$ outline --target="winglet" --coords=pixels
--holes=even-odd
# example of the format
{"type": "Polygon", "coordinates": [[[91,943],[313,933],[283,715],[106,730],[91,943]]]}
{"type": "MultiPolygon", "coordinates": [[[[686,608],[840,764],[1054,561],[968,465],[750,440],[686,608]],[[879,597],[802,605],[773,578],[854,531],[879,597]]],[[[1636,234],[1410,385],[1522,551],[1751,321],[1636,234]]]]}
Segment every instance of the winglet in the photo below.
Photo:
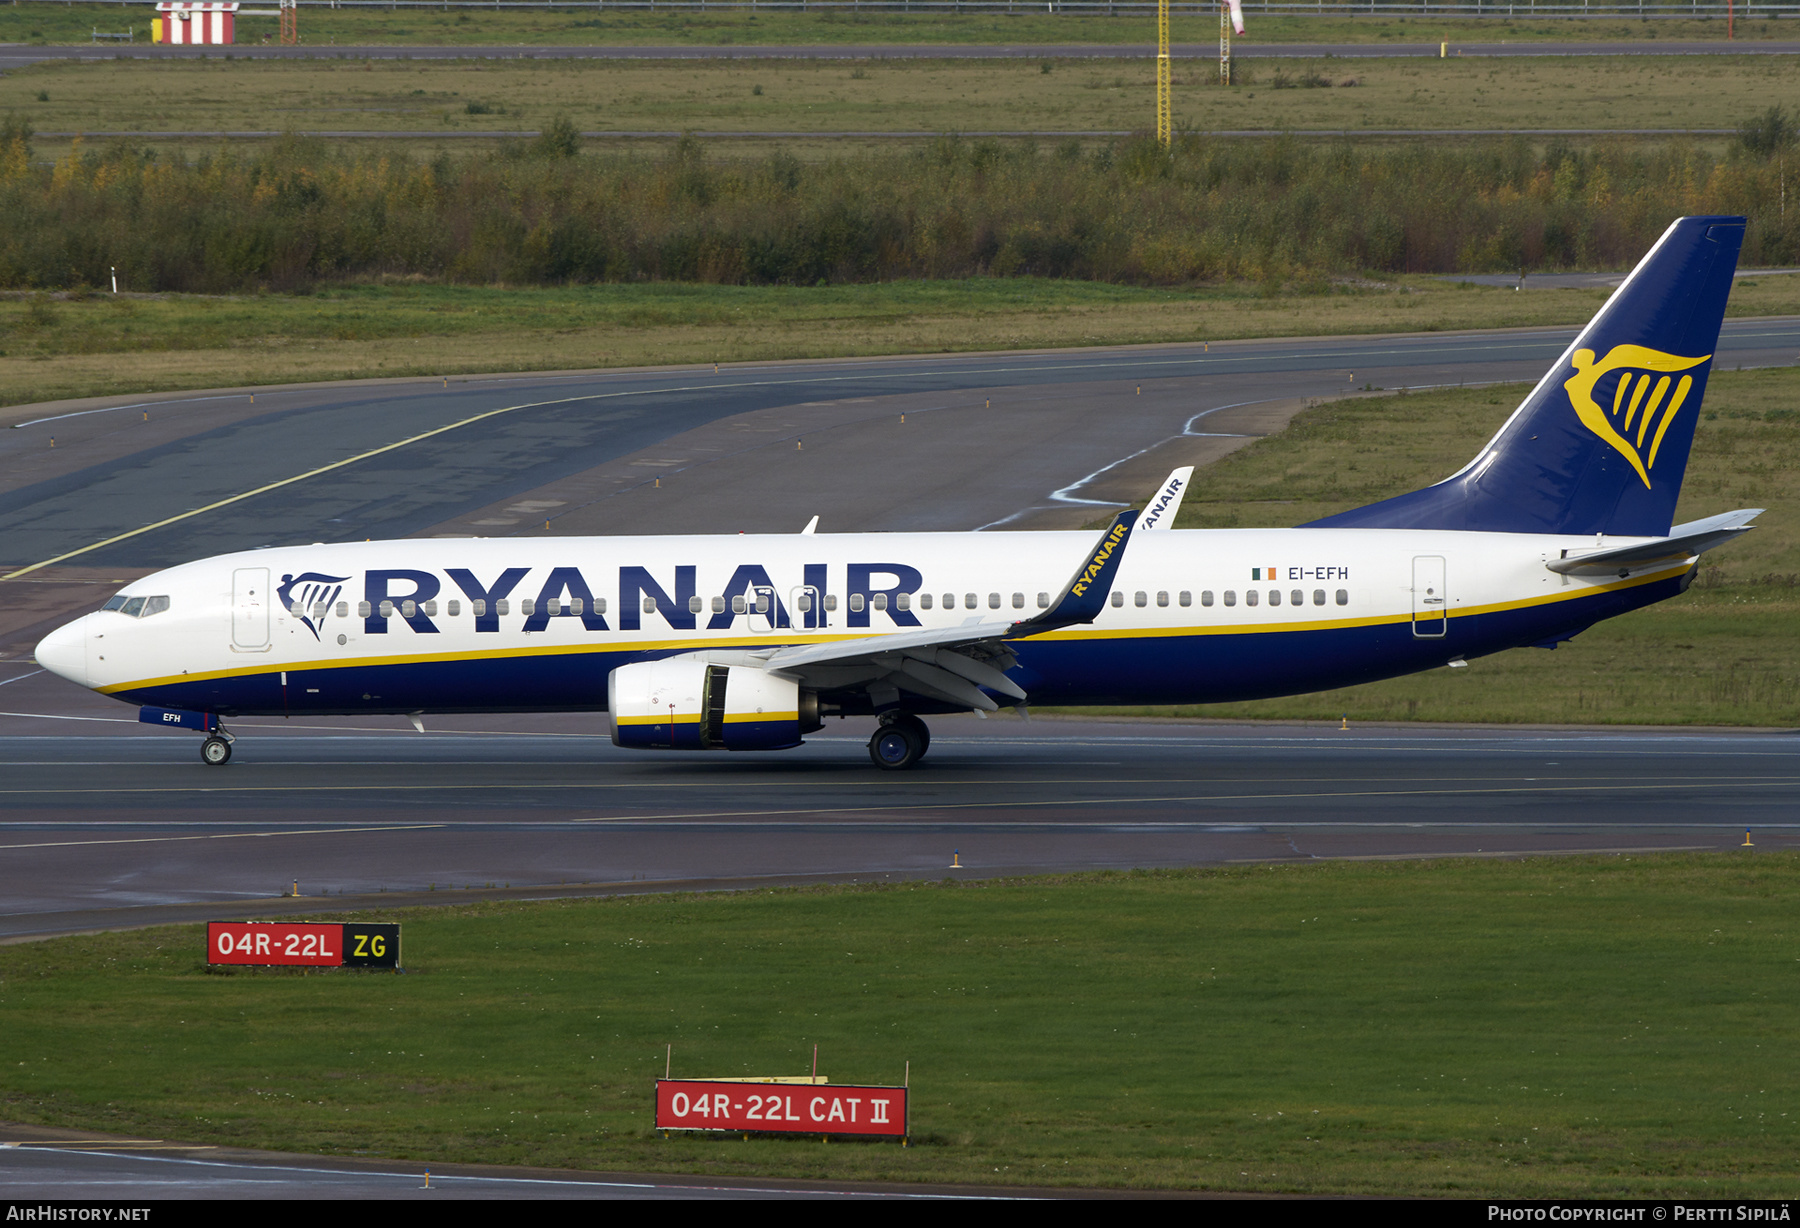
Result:
{"type": "Polygon", "coordinates": [[[1088,557],[1076,571],[1050,609],[1014,624],[1007,637],[1029,635],[1070,625],[1090,623],[1102,612],[1131,533],[1140,515],[1136,509],[1119,513],[1088,557]]]}
{"type": "Polygon", "coordinates": [[[815,535],[820,518],[816,513],[801,531],[802,535],[815,535]]]}
{"type": "Polygon", "coordinates": [[[1172,528],[1183,498],[1190,483],[1194,470],[1194,466],[1184,466],[1174,470],[1153,498],[1148,502],[1136,527],[1141,531],[1172,528]]]}

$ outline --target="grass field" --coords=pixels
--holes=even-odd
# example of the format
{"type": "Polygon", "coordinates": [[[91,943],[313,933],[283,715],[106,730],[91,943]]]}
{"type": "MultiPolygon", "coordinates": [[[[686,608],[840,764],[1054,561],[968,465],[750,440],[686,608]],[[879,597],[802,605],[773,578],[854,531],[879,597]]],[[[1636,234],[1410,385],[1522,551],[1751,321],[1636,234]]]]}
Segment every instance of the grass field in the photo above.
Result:
{"type": "MultiPolygon", "coordinates": [[[[820,357],[1578,323],[1589,318],[1606,296],[1603,290],[1507,290],[1405,276],[1383,291],[1347,283],[1318,292],[1242,286],[1173,290],[1025,278],[806,287],[653,284],[531,289],[440,286],[417,282],[328,288],[309,296],[0,296],[0,407],[85,396],[327,379],[820,357]]],[[[1800,314],[1800,276],[1747,279],[1733,292],[1733,315],[1800,314]]]]}
{"type": "MultiPolygon", "coordinates": [[[[150,131],[367,131],[417,134],[399,146],[420,152],[467,145],[468,133],[536,131],[563,115],[588,132],[1133,131],[1153,127],[1153,65],[1142,62],[892,60],[868,63],[796,60],[693,62],[497,61],[219,61],[49,62],[0,76],[0,114],[22,116],[43,132],[150,131]]],[[[1621,58],[1303,60],[1243,64],[1240,88],[1219,89],[1211,62],[1185,61],[1174,78],[1174,121],[1193,130],[1636,129],[1731,129],[1774,104],[1800,110],[1800,80],[1783,57],[1633,57],[1621,58]]],[[[190,138],[180,146],[191,154],[209,147],[190,138]]],[[[40,149],[56,154],[62,143],[47,138],[40,149]]]]}
{"type": "MultiPolygon", "coordinates": [[[[1154,16],[1114,17],[1022,12],[1013,14],[795,13],[728,11],[663,13],[602,11],[587,14],[563,12],[372,12],[308,7],[300,13],[302,39],[307,46],[476,45],[988,44],[1145,43],[1155,40],[1154,16]]],[[[1725,21],[1706,19],[1483,20],[1329,14],[1289,17],[1252,13],[1247,42],[1441,42],[1652,40],[1707,41],[1725,39],[1725,21]]],[[[135,24],[140,41],[148,42],[148,5],[30,3],[0,7],[0,41],[35,44],[90,43],[92,30],[122,31],[135,24]]],[[[1171,35],[1176,42],[1209,42],[1217,37],[1216,10],[1174,12],[1171,35]]],[[[1734,28],[1737,39],[1790,38],[1786,21],[1738,19],[1734,28]]],[[[237,28],[241,45],[276,36],[277,19],[240,17],[237,28]]]]}
{"type": "MultiPolygon", "coordinates": [[[[1800,368],[1714,374],[1677,515],[1678,522],[1743,507],[1766,507],[1755,532],[1706,557],[1699,579],[1687,595],[1599,624],[1552,652],[1528,647],[1476,660],[1467,669],[1446,669],[1349,689],[1248,703],[1131,712],[1219,718],[1608,724],[1800,725],[1800,368]]],[[[1423,486],[1461,468],[1528,390],[1521,385],[1336,402],[1304,413],[1281,434],[1259,441],[1200,472],[1181,513],[1180,527],[1288,526],[1423,486]]]]}
{"type": "Polygon", "coordinates": [[[1800,1040],[1791,881],[1800,861],[1751,849],[1724,855],[1301,865],[870,889],[831,889],[420,910],[404,919],[407,976],[206,972],[199,925],[0,948],[0,1113],[9,1119],[245,1146],[430,1159],[777,1176],[1426,1195],[1786,1197],[1793,1188],[1800,1073],[1785,1057],[1800,1040]],[[834,1082],[897,1083],[911,1061],[913,1147],[654,1135],[650,1090],[670,1043],[677,1077],[805,1073],[813,1043],[834,1082]]]}

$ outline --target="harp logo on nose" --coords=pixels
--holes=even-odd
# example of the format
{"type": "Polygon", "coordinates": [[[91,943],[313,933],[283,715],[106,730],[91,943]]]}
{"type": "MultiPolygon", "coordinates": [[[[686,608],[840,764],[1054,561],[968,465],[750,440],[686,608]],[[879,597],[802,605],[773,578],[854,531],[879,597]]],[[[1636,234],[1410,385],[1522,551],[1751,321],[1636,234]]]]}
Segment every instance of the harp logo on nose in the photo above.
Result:
{"type": "Polygon", "coordinates": [[[1616,345],[1598,362],[1592,349],[1578,349],[1571,360],[1576,373],[1563,384],[1579,419],[1594,434],[1616,450],[1630,462],[1647,489],[1651,487],[1649,472],[1654,468],[1663,438],[1685,403],[1694,381],[1692,374],[1676,375],[1706,363],[1712,356],[1681,357],[1639,345],[1616,345]],[[1610,408],[1602,406],[1610,398],[1610,408]]]}
{"type": "Polygon", "coordinates": [[[314,572],[306,572],[299,575],[285,574],[276,595],[281,605],[296,617],[319,639],[321,627],[330,613],[331,607],[341,593],[343,584],[349,577],[334,577],[314,572]]]}

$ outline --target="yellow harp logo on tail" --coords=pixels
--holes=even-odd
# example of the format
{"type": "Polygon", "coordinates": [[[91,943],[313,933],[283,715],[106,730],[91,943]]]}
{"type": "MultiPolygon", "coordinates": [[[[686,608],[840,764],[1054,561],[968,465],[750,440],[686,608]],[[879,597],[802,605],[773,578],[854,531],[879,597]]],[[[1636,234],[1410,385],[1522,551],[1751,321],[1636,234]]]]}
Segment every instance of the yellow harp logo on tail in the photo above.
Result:
{"type": "Polygon", "coordinates": [[[1585,348],[1575,352],[1572,361],[1576,374],[1563,384],[1583,425],[1629,460],[1647,489],[1651,486],[1649,470],[1654,467],[1662,440],[1692,389],[1693,377],[1684,373],[1676,383],[1671,377],[1708,361],[1713,355],[1687,358],[1636,345],[1617,345],[1597,362],[1593,351],[1585,348]],[[1604,377],[1623,371],[1612,394],[1610,412],[1596,402],[1593,395],[1604,377]]]}

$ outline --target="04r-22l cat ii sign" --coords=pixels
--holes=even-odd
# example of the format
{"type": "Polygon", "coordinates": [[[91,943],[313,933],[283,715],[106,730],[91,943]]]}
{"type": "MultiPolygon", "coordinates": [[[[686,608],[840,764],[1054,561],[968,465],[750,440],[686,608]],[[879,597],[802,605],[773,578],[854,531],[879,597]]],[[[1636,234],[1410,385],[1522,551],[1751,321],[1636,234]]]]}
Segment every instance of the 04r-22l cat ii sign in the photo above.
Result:
{"type": "Polygon", "coordinates": [[[1460,471],[1426,488],[1290,529],[1170,530],[1190,471],[1177,471],[1144,513],[1125,511],[1103,532],[819,534],[363,542],[251,551],[190,562],[132,583],[99,611],[56,630],[37,647],[38,663],[67,679],[141,708],[143,720],[203,733],[202,759],[220,765],[231,756],[227,719],[243,715],[609,711],[617,745],[642,750],[772,750],[795,746],[830,715],[878,715],[868,751],[879,768],[912,768],[930,746],[926,715],[1038,704],[1187,704],[1262,698],[1364,683],[1532,644],[1551,648],[1597,622],[1680,594],[1692,580],[1700,553],[1745,532],[1757,509],[1729,511],[1677,527],[1672,523],[1745,226],[1741,217],[1692,217],[1676,220],[1485,447],[1460,471]]]}

